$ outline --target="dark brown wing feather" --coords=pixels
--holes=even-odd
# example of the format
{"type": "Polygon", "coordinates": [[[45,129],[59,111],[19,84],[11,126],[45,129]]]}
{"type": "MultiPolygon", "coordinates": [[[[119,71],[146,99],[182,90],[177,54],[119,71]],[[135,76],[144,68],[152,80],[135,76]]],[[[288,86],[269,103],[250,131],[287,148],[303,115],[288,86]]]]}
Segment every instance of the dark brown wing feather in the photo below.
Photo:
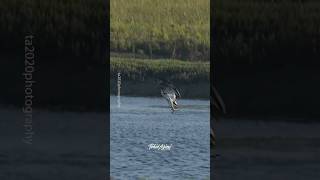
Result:
{"type": "Polygon", "coordinates": [[[220,95],[217,90],[213,87],[213,107],[215,111],[225,114],[226,112],[226,108],[224,103],[220,95]]]}
{"type": "MultiPolygon", "coordinates": [[[[225,114],[226,112],[226,108],[224,103],[220,95],[216,89],[214,88],[216,87],[211,87],[213,88],[213,92],[212,103],[213,103],[211,107],[211,112],[213,116],[212,117],[217,120],[220,118],[218,118],[221,114],[225,114]]],[[[216,144],[216,142],[214,130],[211,127],[210,132],[210,137],[211,143],[214,147],[216,144]]]]}

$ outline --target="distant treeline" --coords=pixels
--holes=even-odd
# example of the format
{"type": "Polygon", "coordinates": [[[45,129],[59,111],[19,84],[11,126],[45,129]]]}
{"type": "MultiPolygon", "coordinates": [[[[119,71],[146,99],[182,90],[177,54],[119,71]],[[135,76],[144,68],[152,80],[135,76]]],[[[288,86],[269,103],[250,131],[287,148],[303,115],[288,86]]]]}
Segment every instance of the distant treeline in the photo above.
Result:
{"type": "Polygon", "coordinates": [[[102,0],[0,0],[0,28],[1,48],[3,52],[7,53],[23,55],[24,41],[24,36],[29,35],[34,35],[34,42],[37,56],[59,57],[64,56],[88,57],[88,60],[98,59],[106,50],[107,37],[104,34],[107,21],[105,5],[106,3],[102,0]]]}
{"type": "Polygon", "coordinates": [[[305,62],[309,62],[318,58],[320,54],[320,1],[312,0],[215,0],[213,6],[213,26],[215,43],[213,41],[214,51],[214,59],[218,62],[247,63],[291,63],[292,61],[305,62]]]}
{"type": "Polygon", "coordinates": [[[169,58],[176,59],[199,60],[209,60],[210,50],[210,0],[110,0],[111,16],[111,30],[110,45],[111,51],[119,53],[131,53],[140,56],[146,55],[150,58],[169,58]]]}

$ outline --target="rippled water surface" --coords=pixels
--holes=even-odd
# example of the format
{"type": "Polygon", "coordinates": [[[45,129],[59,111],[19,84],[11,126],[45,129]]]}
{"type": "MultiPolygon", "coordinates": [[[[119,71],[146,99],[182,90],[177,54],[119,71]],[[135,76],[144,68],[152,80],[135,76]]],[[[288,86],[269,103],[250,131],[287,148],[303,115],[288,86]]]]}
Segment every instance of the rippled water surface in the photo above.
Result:
{"type": "Polygon", "coordinates": [[[203,100],[179,100],[178,103],[180,107],[175,113],[171,113],[166,101],[162,98],[126,97],[121,97],[120,101],[121,103],[118,108],[118,100],[116,96],[110,96],[111,112],[111,158],[111,174],[116,180],[121,179],[121,180],[148,179],[156,180],[161,179],[209,179],[210,154],[209,143],[209,101],[203,100]],[[153,149],[149,149],[148,144],[163,144],[172,145],[170,150],[164,151],[153,149]]]}

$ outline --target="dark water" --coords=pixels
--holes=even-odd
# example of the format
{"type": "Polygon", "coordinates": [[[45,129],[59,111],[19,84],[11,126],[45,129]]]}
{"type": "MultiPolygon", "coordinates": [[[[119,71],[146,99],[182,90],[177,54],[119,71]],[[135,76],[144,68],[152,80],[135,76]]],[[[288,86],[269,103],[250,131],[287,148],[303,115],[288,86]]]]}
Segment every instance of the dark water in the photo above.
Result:
{"type": "Polygon", "coordinates": [[[150,179],[154,180],[163,179],[209,179],[210,170],[209,119],[209,101],[199,100],[179,100],[180,109],[174,113],[170,111],[165,100],[161,98],[121,97],[121,103],[119,108],[118,101],[116,96],[111,96],[111,155],[111,175],[116,179],[132,180],[137,179],[150,179]],[[149,149],[148,144],[164,144],[171,145],[171,150],[166,150],[149,149]]]}

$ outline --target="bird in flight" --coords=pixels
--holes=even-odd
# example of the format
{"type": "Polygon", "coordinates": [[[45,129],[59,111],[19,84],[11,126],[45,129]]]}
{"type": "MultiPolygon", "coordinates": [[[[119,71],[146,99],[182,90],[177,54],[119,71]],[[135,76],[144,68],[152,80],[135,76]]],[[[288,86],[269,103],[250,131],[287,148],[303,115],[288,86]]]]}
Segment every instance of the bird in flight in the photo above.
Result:
{"type": "MultiPolygon", "coordinates": [[[[182,97],[181,96],[179,91],[171,82],[164,80],[159,80],[160,91],[162,96],[166,99],[172,111],[173,112],[178,109],[177,99],[182,97]]],[[[213,104],[211,107],[212,118],[216,120],[220,119],[219,118],[219,115],[224,114],[226,114],[226,108],[224,102],[215,87],[212,86],[213,96],[211,96],[211,101],[213,104]]],[[[217,145],[216,144],[216,139],[215,135],[214,130],[211,126],[210,129],[210,141],[213,146],[217,145]]]]}
{"type": "Polygon", "coordinates": [[[170,108],[171,108],[172,113],[179,108],[178,107],[177,99],[182,97],[181,96],[179,91],[171,82],[164,80],[159,80],[160,92],[163,98],[164,97],[167,101],[168,103],[170,108]]]}

